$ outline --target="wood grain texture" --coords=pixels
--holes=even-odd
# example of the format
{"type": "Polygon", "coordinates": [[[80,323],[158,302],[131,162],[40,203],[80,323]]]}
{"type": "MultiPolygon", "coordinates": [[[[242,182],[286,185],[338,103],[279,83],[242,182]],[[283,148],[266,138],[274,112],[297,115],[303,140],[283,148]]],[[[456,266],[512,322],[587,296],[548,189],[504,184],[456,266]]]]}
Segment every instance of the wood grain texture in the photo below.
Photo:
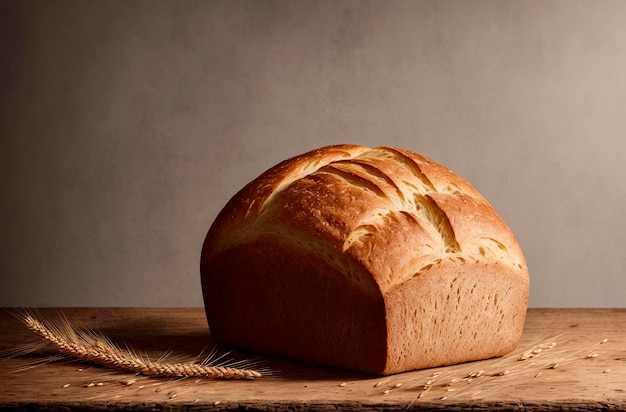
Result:
{"type": "MultiPolygon", "coordinates": [[[[255,381],[171,380],[143,377],[112,371],[86,363],[55,361],[24,370],[35,362],[47,359],[53,353],[40,350],[26,356],[0,361],[0,409],[27,410],[260,410],[264,411],[349,409],[368,410],[467,410],[485,407],[491,410],[531,409],[536,410],[626,410],[626,309],[530,309],[521,343],[514,353],[503,358],[382,377],[347,372],[249,354],[232,352],[229,356],[260,361],[262,367],[273,369],[272,375],[255,381]],[[514,360],[523,352],[540,342],[547,342],[559,335],[553,354],[546,351],[536,358],[536,366],[514,360]],[[451,377],[462,377],[479,370],[486,371],[485,376],[450,386],[442,385],[451,377]],[[511,365],[511,373],[504,376],[487,376],[511,365]],[[427,392],[423,386],[438,373],[442,374],[427,392]],[[550,360],[560,364],[554,369],[544,367],[550,360]],[[596,358],[585,358],[586,354],[597,354],[596,358]],[[126,386],[129,379],[137,380],[126,386]]],[[[52,317],[62,312],[73,322],[100,330],[119,343],[127,343],[138,350],[158,355],[169,350],[188,356],[196,356],[213,345],[202,308],[176,309],[108,308],[41,309],[42,316],[52,317]]],[[[0,351],[10,352],[36,339],[9,310],[0,312],[0,351]]]]}

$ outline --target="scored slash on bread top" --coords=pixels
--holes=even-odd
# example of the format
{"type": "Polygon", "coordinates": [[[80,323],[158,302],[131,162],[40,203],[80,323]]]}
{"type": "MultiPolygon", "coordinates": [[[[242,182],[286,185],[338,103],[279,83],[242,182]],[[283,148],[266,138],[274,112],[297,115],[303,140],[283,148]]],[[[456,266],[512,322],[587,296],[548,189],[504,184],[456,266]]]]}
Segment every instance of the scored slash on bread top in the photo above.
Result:
{"type": "Polygon", "coordinates": [[[205,242],[203,260],[211,259],[222,251],[239,244],[245,243],[264,233],[275,233],[291,238],[324,256],[355,282],[366,288],[373,287],[384,293],[391,288],[429,270],[446,259],[462,264],[468,260],[503,263],[518,269],[521,277],[526,276],[526,265],[521,251],[511,231],[484,198],[466,181],[446,168],[416,153],[389,147],[370,148],[353,145],[339,145],[322,148],[285,161],[272,168],[241,190],[224,208],[214,223],[205,242]]]}

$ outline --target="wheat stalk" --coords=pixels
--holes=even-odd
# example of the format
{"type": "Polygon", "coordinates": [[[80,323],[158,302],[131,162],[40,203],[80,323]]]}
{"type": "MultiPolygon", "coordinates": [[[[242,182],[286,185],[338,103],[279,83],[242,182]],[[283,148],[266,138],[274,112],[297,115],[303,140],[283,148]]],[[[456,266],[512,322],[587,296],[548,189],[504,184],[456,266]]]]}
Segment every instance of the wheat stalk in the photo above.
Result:
{"type": "Polygon", "coordinates": [[[217,379],[256,379],[262,376],[261,372],[250,369],[241,369],[236,367],[211,365],[208,358],[203,362],[166,362],[167,355],[155,361],[141,355],[130,349],[122,349],[104,335],[95,331],[74,327],[65,317],[57,322],[46,321],[31,313],[26,313],[21,318],[26,327],[56,347],[60,353],[77,359],[89,361],[111,369],[127,371],[149,376],[172,377],[187,377],[217,379]]]}

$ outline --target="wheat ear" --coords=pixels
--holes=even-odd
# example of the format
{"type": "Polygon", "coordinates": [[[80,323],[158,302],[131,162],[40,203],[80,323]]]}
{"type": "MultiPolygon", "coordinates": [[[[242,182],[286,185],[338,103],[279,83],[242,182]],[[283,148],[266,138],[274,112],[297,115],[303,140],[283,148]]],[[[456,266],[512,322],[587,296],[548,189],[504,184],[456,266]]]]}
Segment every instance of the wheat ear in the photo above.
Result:
{"type": "Polygon", "coordinates": [[[31,314],[22,315],[22,320],[26,327],[54,345],[58,351],[65,355],[82,360],[86,360],[109,368],[151,376],[174,377],[188,377],[218,379],[254,379],[259,378],[263,375],[258,371],[225,366],[216,366],[205,363],[189,362],[170,363],[161,360],[153,361],[130,350],[125,350],[116,345],[105,336],[94,331],[76,328],[65,319],[57,323],[46,322],[31,314]]]}

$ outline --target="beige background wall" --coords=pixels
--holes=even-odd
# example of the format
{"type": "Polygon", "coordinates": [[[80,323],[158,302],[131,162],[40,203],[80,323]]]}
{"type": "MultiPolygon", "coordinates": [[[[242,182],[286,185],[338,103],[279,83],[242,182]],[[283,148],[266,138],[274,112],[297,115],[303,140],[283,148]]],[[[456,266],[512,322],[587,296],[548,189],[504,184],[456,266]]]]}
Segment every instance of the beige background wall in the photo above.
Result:
{"type": "Polygon", "coordinates": [[[203,238],[217,212],[240,187],[280,160],[318,146],[342,142],[397,146],[420,152],[449,167],[472,182],[508,222],[521,243],[532,274],[531,306],[626,306],[626,30],[626,2],[622,1],[233,1],[0,1],[0,230],[0,306],[202,306],[198,259],[203,238]]]}

